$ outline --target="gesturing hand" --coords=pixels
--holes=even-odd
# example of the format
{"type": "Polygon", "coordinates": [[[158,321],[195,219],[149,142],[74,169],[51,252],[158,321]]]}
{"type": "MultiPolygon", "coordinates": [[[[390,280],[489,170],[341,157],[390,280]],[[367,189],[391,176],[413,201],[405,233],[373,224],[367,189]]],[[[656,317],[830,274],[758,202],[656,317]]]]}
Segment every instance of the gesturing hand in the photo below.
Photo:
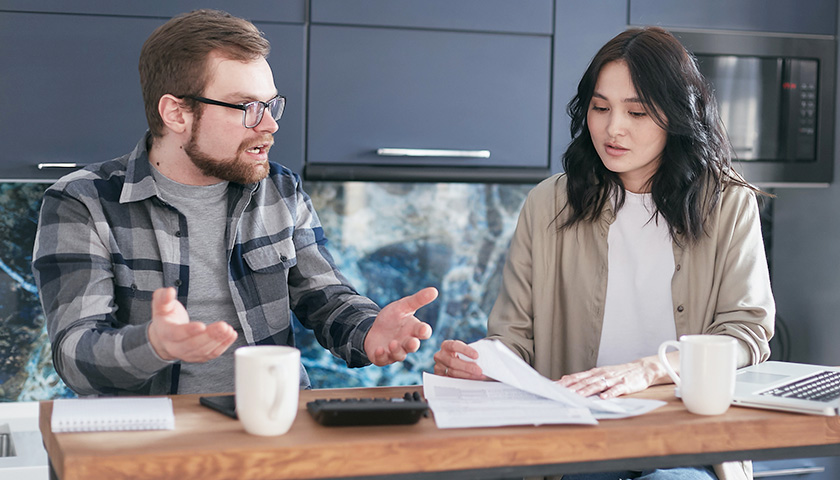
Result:
{"type": "Polygon", "coordinates": [[[153,294],[151,309],[152,318],[148,328],[149,341],[157,354],[164,360],[178,360],[194,363],[206,362],[218,357],[236,340],[237,334],[231,326],[224,322],[218,322],[208,325],[198,322],[190,321],[186,310],[176,297],[176,292],[173,287],[157,289],[153,294]]]}
{"type": "Polygon", "coordinates": [[[407,354],[417,351],[420,345],[420,341],[430,338],[432,331],[430,325],[420,321],[413,315],[417,310],[436,299],[438,294],[437,290],[430,286],[414,294],[391,303],[384,307],[377,316],[364,341],[364,349],[370,361],[379,367],[404,360],[407,354]]]}

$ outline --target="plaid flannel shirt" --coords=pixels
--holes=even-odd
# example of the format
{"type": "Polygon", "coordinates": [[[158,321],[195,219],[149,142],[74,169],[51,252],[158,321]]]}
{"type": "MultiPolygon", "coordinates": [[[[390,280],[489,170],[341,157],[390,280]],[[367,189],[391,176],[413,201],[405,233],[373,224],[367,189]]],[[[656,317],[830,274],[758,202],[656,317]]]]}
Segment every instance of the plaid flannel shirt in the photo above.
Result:
{"type": "MultiPolygon", "coordinates": [[[[179,363],[165,361],[155,353],[148,340],[147,327],[151,317],[152,291],[165,286],[175,286],[179,300],[185,304],[190,283],[190,244],[186,218],[159,197],[147,153],[148,132],[132,153],[110,161],[94,164],[64,177],[46,191],[43,201],[33,255],[33,270],[45,313],[55,369],[68,386],[79,394],[133,395],[170,393],[177,384],[179,363]]],[[[254,185],[229,184],[227,224],[225,234],[228,260],[227,277],[236,311],[248,344],[295,345],[290,311],[314,333],[319,342],[352,367],[370,364],[362,346],[379,308],[370,300],[358,294],[338,270],[325,246],[326,242],[320,222],[297,174],[272,162],[268,177],[254,185]]],[[[308,377],[302,375],[302,387],[308,386],[308,377]]]]}

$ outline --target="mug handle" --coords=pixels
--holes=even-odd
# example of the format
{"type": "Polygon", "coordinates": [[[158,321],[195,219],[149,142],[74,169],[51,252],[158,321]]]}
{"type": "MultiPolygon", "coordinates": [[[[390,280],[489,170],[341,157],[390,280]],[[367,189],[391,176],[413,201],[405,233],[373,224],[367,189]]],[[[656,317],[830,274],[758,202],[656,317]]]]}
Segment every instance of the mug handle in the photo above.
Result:
{"type": "Polygon", "coordinates": [[[269,368],[269,373],[275,377],[276,389],[274,398],[268,412],[269,419],[273,421],[276,420],[279,414],[283,398],[283,370],[280,365],[271,365],[269,368]]]}
{"type": "Polygon", "coordinates": [[[659,346],[658,353],[659,358],[664,367],[671,378],[674,382],[677,387],[680,387],[680,383],[681,384],[679,375],[677,374],[670,364],[666,355],[667,347],[672,346],[678,350],[680,349],[680,345],[678,341],[673,340],[669,340],[664,342],[659,346]]]}

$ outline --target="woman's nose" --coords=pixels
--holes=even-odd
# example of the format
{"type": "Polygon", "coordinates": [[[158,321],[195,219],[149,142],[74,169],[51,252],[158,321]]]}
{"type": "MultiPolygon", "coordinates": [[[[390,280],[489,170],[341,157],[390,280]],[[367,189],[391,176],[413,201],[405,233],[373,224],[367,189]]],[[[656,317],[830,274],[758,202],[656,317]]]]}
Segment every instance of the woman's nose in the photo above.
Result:
{"type": "Polygon", "coordinates": [[[612,113],[609,116],[607,127],[607,132],[609,136],[614,137],[622,135],[626,133],[626,127],[624,122],[624,118],[620,115],[612,113]]]}

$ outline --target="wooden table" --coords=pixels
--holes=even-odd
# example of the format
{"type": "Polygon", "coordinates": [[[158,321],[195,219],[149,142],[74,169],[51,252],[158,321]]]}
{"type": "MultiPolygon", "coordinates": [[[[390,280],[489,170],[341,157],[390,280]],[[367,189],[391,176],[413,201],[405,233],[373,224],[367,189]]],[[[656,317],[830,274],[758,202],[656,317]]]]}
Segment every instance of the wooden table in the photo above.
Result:
{"type": "Polygon", "coordinates": [[[673,397],[673,386],[655,387],[635,396],[666,400],[668,404],[646,415],[627,419],[602,421],[598,426],[561,425],[439,430],[431,417],[422,419],[418,424],[406,426],[324,427],[316,423],[305,410],[305,403],[315,398],[397,396],[421,387],[398,387],[301,391],[299,412],[289,433],[279,437],[259,437],[246,434],[239,422],[199,405],[197,395],[173,396],[177,429],[170,431],[80,433],[52,434],[50,427],[52,401],[40,403],[40,428],[55,475],[62,480],[130,479],[294,479],[386,476],[410,478],[504,478],[551,474],[711,464],[729,460],[748,459],[759,460],[840,455],[840,418],[812,416],[735,407],[722,416],[705,417],[688,413],[680,401],[673,397]]]}

